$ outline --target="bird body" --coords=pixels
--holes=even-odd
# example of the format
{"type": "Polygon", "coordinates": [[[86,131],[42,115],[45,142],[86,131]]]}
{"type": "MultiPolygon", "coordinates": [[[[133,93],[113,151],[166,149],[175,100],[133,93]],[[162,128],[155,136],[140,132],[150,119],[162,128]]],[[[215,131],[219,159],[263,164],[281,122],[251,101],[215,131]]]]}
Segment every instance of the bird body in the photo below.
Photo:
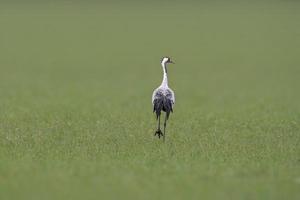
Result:
{"type": "Polygon", "coordinates": [[[173,107],[175,103],[175,99],[174,92],[169,88],[158,87],[153,93],[152,101],[153,105],[153,111],[156,112],[156,117],[159,118],[157,117],[161,114],[161,110],[162,111],[166,112],[168,120],[170,112],[173,112],[173,107]]]}
{"type": "Polygon", "coordinates": [[[162,135],[164,140],[165,140],[165,134],[166,122],[169,118],[170,112],[173,112],[173,108],[175,103],[175,95],[173,91],[168,85],[167,67],[167,63],[174,63],[168,57],[164,57],[161,62],[161,63],[163,70],[163,79],[161,85],[157,88],[154,91],[152,95],[153,112],[157,113],[156,114],[156,117],[158,121],[158,128],[156,132],[155,131],[155,135],[158,135],[159,139],[162,135]],[[163,111],[166,113],[164,125],[164,133],[161,132],[160,127],[160,121],[161,111],[163,111]]]}

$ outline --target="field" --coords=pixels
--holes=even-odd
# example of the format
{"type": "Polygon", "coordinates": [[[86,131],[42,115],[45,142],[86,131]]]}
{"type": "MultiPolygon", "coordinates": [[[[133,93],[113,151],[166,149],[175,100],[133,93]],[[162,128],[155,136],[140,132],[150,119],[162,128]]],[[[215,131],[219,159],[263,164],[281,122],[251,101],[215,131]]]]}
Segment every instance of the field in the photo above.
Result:
{"type": "Polygon", "coordinates": [[[0,3],[0,199],[6,200],[15,199],[170,199],[300,199],[300,11],[300,3],[293,1],[218,2],[168,1],[151,3],[130,1],[109,3],[54,1],[46,3],[0,3]],[[177,63],[169,67],[169,84],[176,93],[176,105],[168,123],[165,143],[153,136],[156,128],[155,116],[152,112],[151,97],[153,89],[161,83],[162,75],[160,60],[165,55],[169,56],[177,63]]]}

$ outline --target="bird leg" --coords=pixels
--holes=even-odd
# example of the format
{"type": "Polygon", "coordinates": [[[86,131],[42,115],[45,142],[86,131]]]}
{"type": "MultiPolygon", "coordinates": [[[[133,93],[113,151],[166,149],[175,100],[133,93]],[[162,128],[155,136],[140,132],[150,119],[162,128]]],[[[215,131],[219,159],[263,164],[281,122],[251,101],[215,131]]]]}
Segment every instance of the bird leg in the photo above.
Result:
{"type": "Polygon", "coordinates": [[[166,130],[167,120],[167,112],[165,115],[164,126],[163,139],[164,143],[165,141],[166,130]]]}
{"type": "Polygon", "coordinates": [[[161,130],[160,129],[160,114],[158,117],[158,128],[154,135],[154,136],[158,135],[159,139],[162,135],[163,137],[163,134],[161,130]]]}

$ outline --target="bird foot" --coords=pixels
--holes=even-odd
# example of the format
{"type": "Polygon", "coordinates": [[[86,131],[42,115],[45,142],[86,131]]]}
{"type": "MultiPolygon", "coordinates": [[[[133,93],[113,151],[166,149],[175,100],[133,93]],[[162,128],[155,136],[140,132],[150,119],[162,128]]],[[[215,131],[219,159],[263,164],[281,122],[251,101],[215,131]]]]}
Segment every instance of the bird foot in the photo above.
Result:
{"type": "Polygon", "coordinates": [[[155,132],[154,136],[158,135],[159,138],[163,136],[163,134],[161,130],[159,129],[155,132]]]}

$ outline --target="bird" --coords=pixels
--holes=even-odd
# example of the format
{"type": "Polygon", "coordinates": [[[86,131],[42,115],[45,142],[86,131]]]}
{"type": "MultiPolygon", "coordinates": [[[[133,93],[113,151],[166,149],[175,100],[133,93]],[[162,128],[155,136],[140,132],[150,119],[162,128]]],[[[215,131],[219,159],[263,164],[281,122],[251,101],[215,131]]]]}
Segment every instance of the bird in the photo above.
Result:
{"type": "Polygon", "coordinates": [[[156,120],[158,121],[158,127],[154,135],[155,137],[156,135],[160,138],[163,137],[163,141],[165,141],[166,129],[167,121],[169,118],[170,112],[173,112],[173,108],[175,103],[175,95],[172,89],[168,86],[167,65],[168,64],[176,64],[168,57],[163,57],[161,61],[161,65],[163,70],[163,79],[161,85],[153,91],[152,97],[153,113],[155,112],[156,116],[156,120]],[[165,112],[164,127],[163,132],[161,131],[160,126],[160,117],[163,110],[165,112]]]}

